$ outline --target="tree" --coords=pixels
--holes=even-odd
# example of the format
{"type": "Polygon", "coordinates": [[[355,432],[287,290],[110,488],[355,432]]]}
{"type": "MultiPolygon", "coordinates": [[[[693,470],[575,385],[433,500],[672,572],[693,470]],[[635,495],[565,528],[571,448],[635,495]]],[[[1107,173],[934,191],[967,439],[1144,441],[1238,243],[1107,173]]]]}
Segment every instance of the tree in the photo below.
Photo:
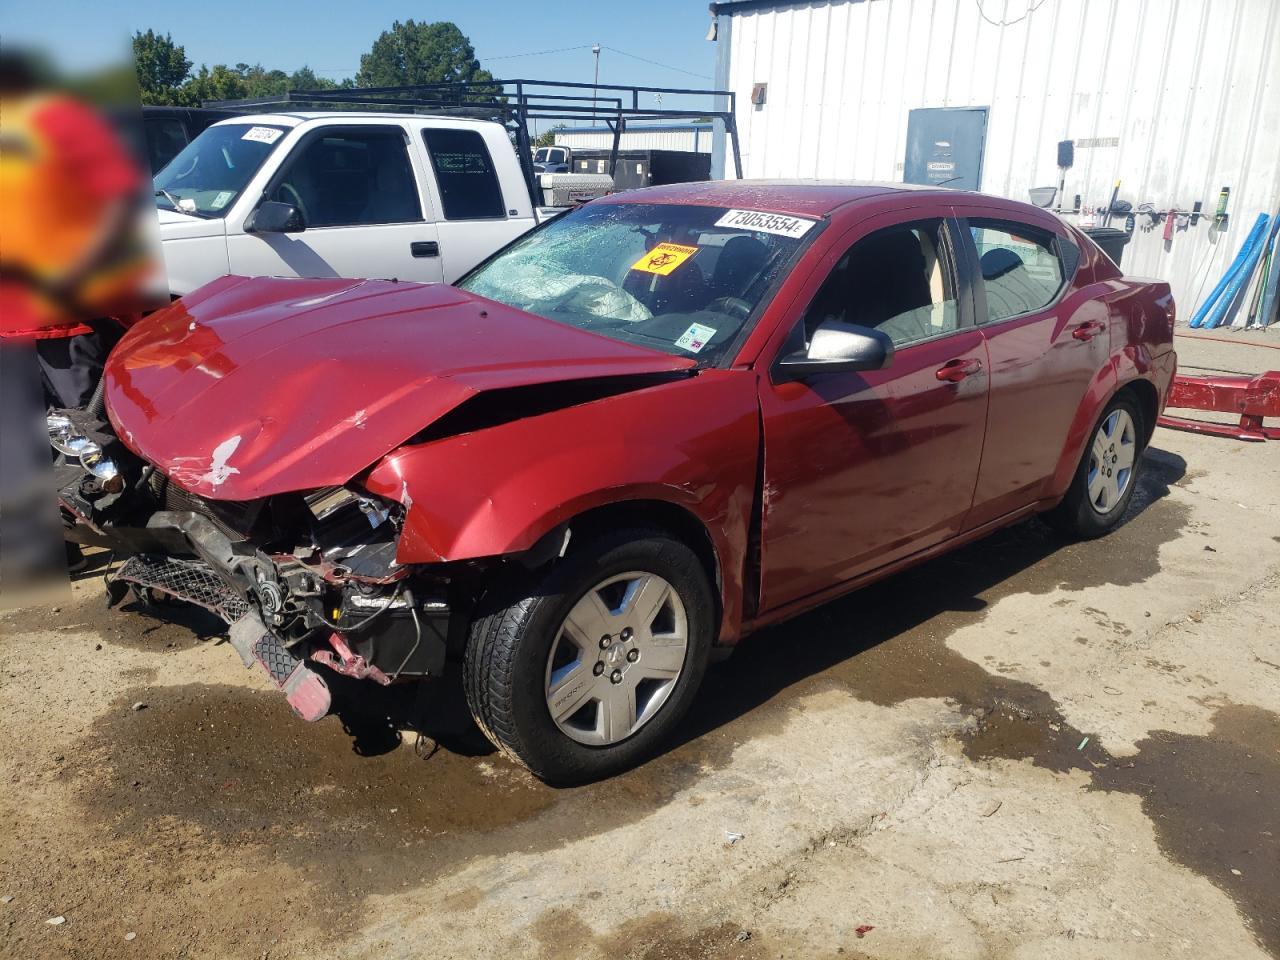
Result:
{"type": "Polygon", "coordinates": [[[470,40],[451,22],[420,23],[411,19],[404,22],[397,21],[376,39],[369,53],[362,56],[356,83],[357,87],[411,85],[445,82],[481,82],[493,80],[492,73],[481,68],[470,40]]]}
{"type": "Polygon", "coordinates": [[[184,47],[174,43],[170,34],[160,35],[149,29],[145,33],[135,32],[132,42],[141,100],[144,104],[164,104],[176,102],[178,88],[188,79],[192,63],[186,56],[184,47]]]}
{"type": "Polygon", "coordinates": [[[224,64],[218,64],[211,68],[204,65],[178,91],[177,103],[188,106],[198,106],[205,101],[237,99],[249,96],[247,83],[244,77],[239,71],[224,64]]]}
{"type": "Polygon", "coordinates": [[[532,145],[535,149],[545,147],[554,146],[556,133],[567,129],[567,125],[563,123],[558,123],[551,128],[543,132],[536,138],[532,141],[532,145]]]}

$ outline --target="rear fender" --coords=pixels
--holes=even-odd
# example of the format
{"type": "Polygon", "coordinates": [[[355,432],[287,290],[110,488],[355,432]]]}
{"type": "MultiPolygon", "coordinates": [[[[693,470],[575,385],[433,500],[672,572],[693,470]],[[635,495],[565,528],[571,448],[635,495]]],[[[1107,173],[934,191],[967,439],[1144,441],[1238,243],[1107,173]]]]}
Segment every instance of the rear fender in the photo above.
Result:
{"type": "Polygon", "coordinates": [[[723,612],[721,641],[735,639],[741,622],[744,569],[758,455],[758,417],[754,375],[749,371],[705,371],[691,378],[397,450],[378,463],[362,483],[370,492],[403,503],[407,512],[396,559],[402,564],[424,564],[501,556],[528,551],[552,530],[595,508],[639,500],[662,501],[687,511],[704,526],[715,552],[723,612]]]}
{"type": "MultiPolygon", "coordinates": [[[[1047,498],[1058,499],[1066,494],[1093,430],[1105,407],[1118,392],[1135,381],[1146,381],[1154,386],[1160,399],[1156,407],[1162,406],[1177,362],[1171,352],[1156,358],[1144,344],[1128,346],[1113,355],[1105,366],[1097,372],[1084,395],[1072,421],[1063,452],[1046,493],[1047,498]]],[[[1154,424],[1146,424],[1148,435],[1154,424]]]]}

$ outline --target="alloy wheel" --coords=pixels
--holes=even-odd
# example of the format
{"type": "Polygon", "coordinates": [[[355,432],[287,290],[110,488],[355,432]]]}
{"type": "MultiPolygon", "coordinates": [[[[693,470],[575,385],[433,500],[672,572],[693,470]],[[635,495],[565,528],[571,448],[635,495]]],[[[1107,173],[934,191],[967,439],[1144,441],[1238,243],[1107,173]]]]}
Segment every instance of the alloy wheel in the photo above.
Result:
{"type": "Polygon", "coordinates": [[[659,711],[677,685],[684,667],[688,645],[688,621],[684,605],[674,586],[657,574],[635,571],[608,578],[588,590],[572,607],[557,633],[548,656],[545,681],[546,701],[551,717],[561,731],[579,743],[601,747],[617,743],[634,734],[659,711]]]}
{"type": "Polygon", "coordinates": [[[1104,419],[1096,432],[1091,449],[1087,480],[1088,495],[1093,508],[1100,514],[1108,514],[1122,502],[1132,480],[1137,448],[1135,423],[1129,413],[1124,408],[1116,408],[1104,419]]]}

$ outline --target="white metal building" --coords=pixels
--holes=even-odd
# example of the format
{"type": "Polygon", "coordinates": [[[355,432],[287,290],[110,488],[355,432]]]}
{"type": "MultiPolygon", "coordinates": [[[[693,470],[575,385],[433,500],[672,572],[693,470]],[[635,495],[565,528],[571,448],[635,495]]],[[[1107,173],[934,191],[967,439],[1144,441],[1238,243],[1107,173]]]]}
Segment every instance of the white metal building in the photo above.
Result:
{"type": "MultiPolygon", "coordinates": [[[[712,124],[708,122],[681,124],[648,124],[629,127],[622,136],[620,150],[650,149],[673,150],[706,153],[711,152],[713,135],[712,124]]],[[[581,149],[612,149],[613,133],[607,126],[571,128],[555,132],[555,145],[581,149]]]]}
{"type": "MultiPolygon", "coordinates": [[[[908,156],[912,110],[965,107],[978,135],[975,181],[979,190],[1027,201],[1029,188],[1059,186],[1058,142],[1074,141],[1074,162],[1055,207],[1070,208],[1079,193],[1084,214],[1062,213],[1067,220],[1087,219],[1089,208],[1106,208],[1118,179],[1120,199],[1162,210],[1190,210],[1197,200],[1209,215],[1194,225],[1181,220],[1170,241],[1163,241],[1163,225],[1141,215],[1124,257],[1125,272],[1170,280],[1184,320],[1234,256],[1260,211],[1274,214],[1280,204],[1280,0],[822,0],[803,3],[741,0],[711,4],[717,52],[716,88],[735,90],[744,174],[753,177],[839,178],[902,181],[912,165],[908,156]],[[1222,187],[1231,188],[1225,228],[1213,219],[1222,187]]],[[[732,154],[717,130],[712,176],[734,174],[732,154]]],[[[947,179],[949,159],[924,164],[934,182],[947,179]]],[[[932,111],[916,121],[944,116],[932,111]]]]}

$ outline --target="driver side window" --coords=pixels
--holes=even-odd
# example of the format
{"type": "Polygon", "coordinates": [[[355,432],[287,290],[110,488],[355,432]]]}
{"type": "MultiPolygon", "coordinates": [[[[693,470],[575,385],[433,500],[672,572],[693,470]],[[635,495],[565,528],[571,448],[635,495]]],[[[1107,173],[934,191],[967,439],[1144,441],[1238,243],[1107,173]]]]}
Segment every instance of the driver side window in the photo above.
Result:
{"type": "Polygon", "coordinates": [[[271,192],[270,199],[298,206],[308,228],[413,222],[422,220],[422,211],[403,133],[400,129],[369,127],[364,129],[336,131],[313,139],[292,159],[282,178],[271,192]]]}
{"type": "Polygon", "coordinates": [[[841,258],[810,305],[804,317],[804,335],[806,347],[819,324],[832,319],[881,330],[900,346],[958,329],[957,295],[944,223],[940,218],[899,224],[875,232],[857,241],[841,258]]]}

